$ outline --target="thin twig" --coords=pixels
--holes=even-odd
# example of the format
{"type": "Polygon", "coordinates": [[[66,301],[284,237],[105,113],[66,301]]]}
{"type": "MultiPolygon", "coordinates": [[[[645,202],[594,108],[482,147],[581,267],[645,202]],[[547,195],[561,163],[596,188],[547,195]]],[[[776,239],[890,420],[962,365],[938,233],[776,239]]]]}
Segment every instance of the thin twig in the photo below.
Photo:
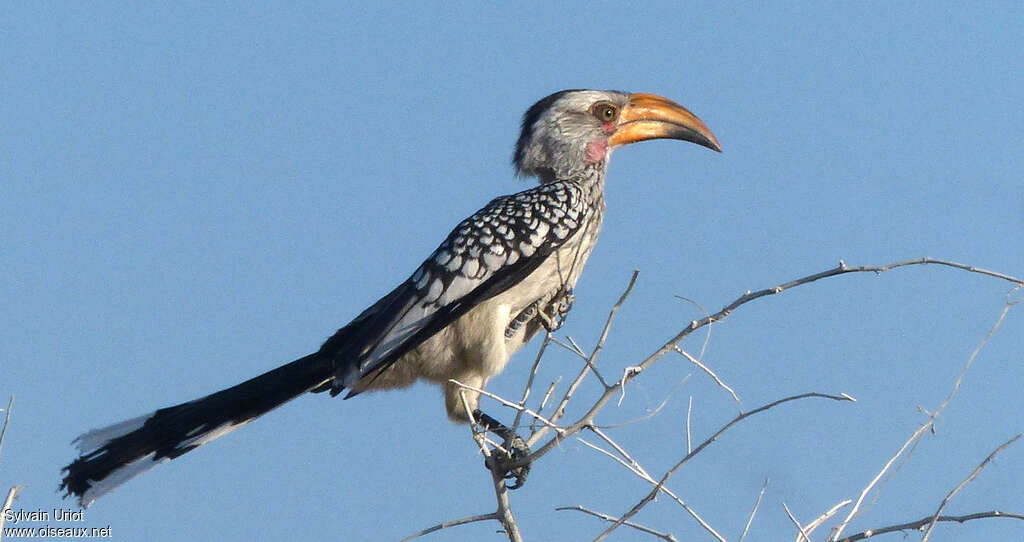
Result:
{"type": "Polygon", "coordinates": [[[791,521],[796,527],[798,531],[797,542],[812,542],[809,536],[809,534],[805,529],[799,522],[791,511],[785,503],[781,503],[788,517],[791,521]]]}
{"type": "Polygon", "coordinates": [[[587,441],[581,437],[577,436],[577,440],[584,444],[609,457],[640,478],[655,487],[661,492],[667,495],[689,514],[700,525],[720,542],[727,542],[699,513],[668,488],[663,485],[659,485],[658,481],[645,472],[638,463],[634,466],[629,463],[620,457],[607,450],[587,441]]]}
{"type": "Polygon", "coordinates": [[[693,398],[692,394],[689,398],[687,411],[686,416],[685,430],[686,438],[686,448],[688,454],[692,452],[691,420],[693,404],[693,398]]]}
{"type": "Polygon", "coordinates": [[[1,453],[7,428],[10,421],[14,398],[13,394],[9,397],[9,402],[6,411],[3,425],[0,431],[0,451],[1,453]]]}
{"type": "MultiPolygon", "coordinates": [[[[930,515],[915,521],[869,530],[854,534],[840,540],[837,542],[856,542],[882,534],[900,531],[909,530],[920,531],[936,518],[930,515]]],[[[1015,519],[1024,521],[1024,514],[1009,513],[993,510],[994,511],[983,512],[957,516],[939,516],[936,521],[943,522],[953,522],[964,523],[968,521],[980,519],[997,518],[1015,519]]]]}
{"type": "MultiPolygon", "coordinates": [[[[490,472],[497,503],[497,508],[493,516],[502,524],[510,542],[523,542],[522,536],[511,510],[510,502],[503,475],[494,468],[490,468],[490,472]]],[[[466,393],[464,389],[460,391],[462,405],[470,422],[470,427],[474,441],[476,442],[482,453],[486,458],[491,459],[491,454],[482,431],[478,430],[478,425],[466,399],[466,393]]]]}
{"type": "Polygon", "coordinates": [[[480,388],[465,384],[454,379],[449,379],[448,382],[456,385],[465,390],[469,390],[493,399],[511,408],[522,411],[534,418],[542,422],[549,427],[559,432],[564,430],[559,427],[542,415],[530,409],[508,400],[498,395],[480,388]]]}
{"type": "MultiPolygon", "coordinates": [[[[552,422],[556,422],[564,415],[565,409],[577,389],[590,370],[607,337],[616,314],[630,294],[636,282],[639,271],[634,269],[627,287],[610,311],[597,346],[588,358],[588,362],[570,385],[551,418],[552,422]]],[[[527,443],[531,447],[542,438],[546,432],[544,427],[531,436],[527,443]]],[[[563,435],[555,435],[542,449],[546,453],[561,441],[563,435]]],[[[595,406],[599,411],[610,397],[607,386],[605,393],[595,406]]],[[[575,431],[579,431],[585,424],[579,423],[574,425],[575,431]]],[[[530,461],[540,457],[531,454],[530,461]]]]}
{"type": "MultiPolygon", "coordinates": [[[[509,466],[514,468],[537,460],[548,453],[566,438],[593,424],[595,417],[607,404],[616,393],[623,389],[626,383],[678,346],[680,342],[696,330],[726,318],[737,308],[751,301],[819,280],[843,274],[869,272],[879,273],[905,266],[932,264],[951,267],[1008,281],[1018,285],[1024,285],[1024,280],[1001,273],[948,261],[929,258],[920,258],[878,266],[847,267],[841,260],[835,268],[803,277],[774,287],[752,292],[748,291],[717,312],[693,321],[630,371],[625,372],[621,380],[611,385],[606,385],[604,392],[578,421],[559,431],[529,456],[509,466]]],[[[695,454],[699,453],[729,428],[745,418],[786,401],[812,396],[825,397],[835,400],[855,400],[848,395],[833,396],[821,394],[805,394],[784,399],[740,415],[695,449],[691,451],[656,484],[654,490],[600,536],[599,541],[641,509],[660,492],[670,495],[682,506],[687,506],[664,485],[668,478],[695,454]]],[[[586,376],[594,366],[594,361],[604,346],[614,317],[634,286],[637,276],[634,271],[628,286],[611,311],[596,347],[586,359],[586,363],[570,385],[548,421],[553,426],[564,416],[566,407],[586,376]]],[[[547,426],[541,428],[530,437],[528,444],[532,447],[546,434],[547,426]]],[[[708,526],[708,530],[721,540],[721,536],[708,526]]],[[[570,349],[578,354],[579,347],[570,349]]]]}
{"type": "Polygon", "coordinates": [[[443,529],[480,521],[497,520],[501,521],[499,517],[496,513],[492,512],[493,513],[472,516],[444,522],[410,535],[402,539],[401,542],[406,542],[443,529]]]}
{"type": "MultiPolygon", "coordinates": [[[[712,330],[712,326],[708,325],[706,334],[699,353],[697,359],[703,360],[708,344],[709,346],[712,330]]],[[[705,317],[709,316],[709,313],[701,304],[694,300],[677,294],[675,297],[688,302],[695,306],[705,317]]]]}
{"type": "Polygon", "coordinates": [[[560,341],[556,338],[552,338],[552,342],[572,352],[583,359],[587,367],[601,383],[603,387],[608,387],[609,385],[593,363],[592,356],[588,356],[570,335],[566,337],[570,344],[566,344],[560,341]]]}
{"type": "Polygon", "coordinates": [[[841,524],[833,529],[833,533],[830,535],[829,540],[833,540],[839,537],[847,525],[856,515],[864,500],[874,486],[882,479],[885,474],[907,449],[916,443],[932,425],[934,421],[930,420],[921,426],[906,440],[900,448],[885,464],[872,480],[861,491],[855,504],[841,524]]]}
{"type": "MultiPolygon", "coordinates": [[[[811,535],[819,526],[839,512],[840,509],[850,504],[853,501],[850,499],[846,499],[841,501],[825,512],[806,526],[805,531],[807,536],[811,535]]],[[[799,534],[796,542],[799,542],[800,536],[799,534]]]]}
{"type": "Polygon", "coordinates": [[[549,400],[561,379],[561,376],[558,376],[555,380],[550,383],[540,403],[538,408],[538,412],[542,412],[546,406],[549,400]]]}
{"type": "Polygon", "coordinates": [[[650,476],[642,466],[621,446],[599,428],[592,425],[589,429],[614,448],[621,456],[629,461],[637,470],[649,478],[650,476]]]}
{"type": "MultiPolygon", "coordinates": [[[[551,340],[551,332],[546,332],[545,337],[539,349],[530,372],[520,400],[519,405],[525,407],[525,406],[530,395],[535,377],[538,372],[541,361],[547,347],[551,340]]],[[[523,410],[518,410],[513,421],[512,430],[517,431],[520,425],[523,410]]]]}
{"type": "Polygon", "coordinates": [[[933,529],[937,522],[942,512],[954,496],[964,487],[969,483],[1000,453],[1006,448],[1021,438],[1021,434],[1018,434],[1001,445],[991,453],[971,472],[969,476],[962,481],[952,490],[947,494],[934,514],[932,520],[928,525],[926,530],[922,538],[922,542],[927,542],[933,529]]]}
{"type": "Polygon", "coordinates": [[[766,478],[763,484],[753,507],[749,515],[746,523],[744,529],[736,542],[742,542],[746,535],[747,535],[764,496],[770,479],[766,478]]]}
{"type": "MultiPolygon", "coordinates": [[[[625,522],[622,524],[670,542],[679,542],[672,534],[660,532],[645,526],[631,522],[625,522]]],[[[580,505],[569,507],[556,507],[555,511],[565,511],[569,510],[582,512],[610,522],[614,522],[618,520],[612,516],[602,513],[590,510],[580,505]]]]}
{"type": "MultiPolygon", "coordinates": [[[[668,480],[680,468],[715,441],[729,429],[745,419],[787,402],[813,397],[841,401],[850,401],[852,398],[845,394],[839,395],[834,395],[811,392],[788,397],[774,401],[751,411],[737,415],[734,419],[727,423],[688,454],[664,474],[656,485],[654,489],[622,516],[623,521],[628,520],[656,497],[668,480]]],[[[604,531],[596,540],[601,540],[610,534],[620,523],[616,523],[604,531]]],[[[721,538],[717,533],[711,530],[714,535],[721,538]]]]}
{"type": "MultiPolygon", "coordinates": [[[[672,350],[685,338],[698,329],[724,319],[737,308],[749,302],[762,297],[778,294],[792,288],[842,274],[871,272],[877,274],[893,269],[907,266],[931,264],[946,266],[994,277],[1024,286],[1024,279],[976,267],[949,261],[930,258],[919,258],[878,266],[868,266],[850,267],[841,261],[835,268],[803,277],[769,288],[743,294],[718,312],[693,321],[637,366],[637,370],[630,374],[635,376],[672,350]]],[[[555,436],[536,451],[523,463],[536,460],[550,451],[567,436],[579,431],[586,425],[595,423],[593,419],[597,412],[601,410],[615,392],[616,385],[612,390],[607,390],[583,416],[579,421],[571,425],[564,434],[555,436]]],[[[562,417],[566,406],[575,391],[589,371],[589,365],[582,369],[566,393],[551,420],[556,421],[562,417]]],[[[602,341],[606,336],[615,313],[631,291],[637,276],[635,271],[628,287],[612,310],[602,336],[602,341]]],[[[531,437],[529,443],[531,447],[544,435],[543,428],[531,437]]],[[[591,356],[595,357],[603,342],[602,342],[591,356]]]]}
{"type": "Polygon", "coordinates": [[[638,464],[632,464],[621,457],[583,438],[582,436],[576,435],[577,441],[612,459],[639,477],[651,483],[657,483],[650,475],[640,469],[638,464]]]}
{"type": "Polygon", "coordinates": [[[716,373],[703,363],[678,346],[673,349],[681,355],[687,358],[692,363],[702,370],[712,378],[718,386],[727,391],[738,405],[742,405],[741,401],[733,389],[718,377],[716,373]]]}
{"type": "Polygon", "coordinates": [[[917,441],[929,430],[933,428],[936,419],[939,415],[950,403],[956,394],[968,370],[981,351],[1001,325],[1009,311],[1018,301],[1007,302],[995,323],[971,353],[957,377],[948,395],[936,410],[930,414],[928,420],[917,429],[903,444],[894,456],[890,458],[879,472],[861,492],[856,502],[841,524],[834,528],[828,540],[838,540],[843,531],[857,514],[865,498],[871,490],[907,449],[916,446],[917,441]]]}
{"type": "Polygon", "coordinates": [[[688,374],[678,382],[668,391],[663,399],[655,408],[651,409],[644,415],[627,421],[610,424],[593,425],[602,429],[612,429],[631,425],[645,421],[655,416],[666,406],[668,401],[677,390],[692,376],[688,374]]]}
{"type": "Polygon", "coordinates": [[[561,347],[578,356],[582,359],[586,360],[587,356],[571,337],[567,337],[569,343],[564,342],[556,337],[551,335],[551,342],[556,345],[561,347]]]}
{"type": "MultiPolygon", "coordinates": [[[[25,486],[12,486],[9,490],[2,506],[0,506],[0,540],[3,536],[3,526],[6,520],[9,511],[13,505],[14,500],[18,494],[25,486]]],[[[4,418],[3,426],[0,430],[0,451],[2,447],[11,416],[14,398],[13,393],[10,397],[4,418]]]]}
{"type": "MultiPolygon", "coordinates": [[[[542,413],[546,407],[548,402],[561,379],[559,375],[555,380],[550,383],[537,409],[537,413],[542,413]]],[[[532,418],[530,425],[530,431],[531,435],[537,432],[537,420],[532,418]]]]}
{"type": "Polygon", "coordinates": [[[14,500],[18,494],[25,486],[14,486],[9,489],[9,491],[0,510],[0,541],[3,537],[3,526],[9,511],[13,505],[14,500]]]}
{"type": "Polygon", "coordinates": [[[588,357],[580,346],[575,340],[572,336],[567,335],[566,338],[567,340],[572,346],[578,354],[584,358],[588,357]]]}

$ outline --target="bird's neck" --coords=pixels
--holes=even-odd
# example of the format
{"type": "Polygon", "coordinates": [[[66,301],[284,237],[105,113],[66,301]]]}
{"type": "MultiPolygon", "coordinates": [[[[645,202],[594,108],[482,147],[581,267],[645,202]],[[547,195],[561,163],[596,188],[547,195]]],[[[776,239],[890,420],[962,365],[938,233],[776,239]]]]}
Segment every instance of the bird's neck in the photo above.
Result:
{"type": "Polygon", "coordinates": [[[576,177],[577,181],[583,187],[592,207],[595,207],[603,211],[605,203],[604,197],[605,185],[605,180],[607,168],[607,161],[588,163],[576,177]]]}

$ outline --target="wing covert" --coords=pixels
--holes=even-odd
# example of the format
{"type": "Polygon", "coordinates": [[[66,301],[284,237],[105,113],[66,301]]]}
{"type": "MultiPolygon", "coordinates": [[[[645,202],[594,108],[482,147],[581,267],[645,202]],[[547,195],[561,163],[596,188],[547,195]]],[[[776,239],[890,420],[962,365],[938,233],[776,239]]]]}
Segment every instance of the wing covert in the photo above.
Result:
{"type": "Polygon", "coordinates": [[[560,247],[582,227],[586,219],[587,207],[582,189],[577,183],[566,181],[546,184],[515,194],[497,198],[459,224],[408,280],[367,310],[325,343],[325,347],[333,342],[342,348],[333,353],[338,367],[339,384],[346,387],[359,378],[382,370],[480,303],[512,287],[530,274],[554,251],[560,247]],[[344,340],[334,340],[344,333],[344,340]]]}

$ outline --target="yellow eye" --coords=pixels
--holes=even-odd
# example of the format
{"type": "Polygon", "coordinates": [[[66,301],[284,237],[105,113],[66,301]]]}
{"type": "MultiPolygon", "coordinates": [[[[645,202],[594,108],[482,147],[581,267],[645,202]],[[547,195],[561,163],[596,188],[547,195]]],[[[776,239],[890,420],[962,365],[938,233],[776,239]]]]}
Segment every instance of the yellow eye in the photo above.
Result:
{"type": "Polygon", "coordinates": [[[595,104],[592,108],[592,114],[603,123],[614,121],[617,117],[618,113],[617,107],[612,104],[605,102],[595,104]]]}

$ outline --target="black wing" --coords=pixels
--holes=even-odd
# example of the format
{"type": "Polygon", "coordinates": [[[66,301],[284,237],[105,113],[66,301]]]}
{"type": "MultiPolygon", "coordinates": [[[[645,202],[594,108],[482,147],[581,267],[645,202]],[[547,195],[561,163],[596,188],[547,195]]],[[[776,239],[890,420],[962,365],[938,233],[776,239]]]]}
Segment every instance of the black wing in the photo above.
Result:
{"type": "Polygon", "coordinates": [[[496,199],[458,225],[411,277],[340,330],[323,345],[321,352],[331,357],[337,369],[333,394],[364,376],[384,370],[402,356],[482,302],[514,286],[528,276],[582,227],[589,212],[582,188],[575,182],[560,181],[496,199]]]}

